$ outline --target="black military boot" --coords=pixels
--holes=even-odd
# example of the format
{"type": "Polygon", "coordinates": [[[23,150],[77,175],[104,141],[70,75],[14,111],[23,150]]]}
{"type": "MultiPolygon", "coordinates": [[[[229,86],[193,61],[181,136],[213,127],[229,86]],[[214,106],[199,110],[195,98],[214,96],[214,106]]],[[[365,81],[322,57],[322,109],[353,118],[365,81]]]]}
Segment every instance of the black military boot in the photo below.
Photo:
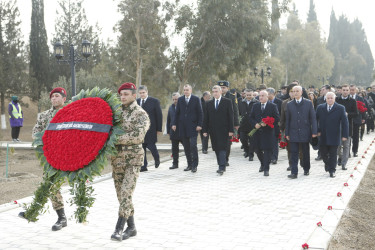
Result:
{"type": "Polygon", "coordinates": [[[125,240],[129,238],[137,235],[136,226],[135,228],[134,220],[134,216],[130,216],[127,221],[127,225],[128,225],[126,229],[123,233],[122,236],[122,240],[125,240]]]}
{"type": "Polygon", "coordinates": [[[114,233],[111,235],[111,239],[115,240],[122,241],[123,237],[123,232],[124,226],[126,222],[126,218],[122,217],[119,217],[118,219],[114,233]]]}
{"type": "Polygon", "coordinates": [[[67,219],[65,215],[64,208],[58,210],[56,210],[57,216],[58,214],[58,219],[56,223],[52,226],[52,231],[57,231],[62,229],[62,227],[66,227],[67,225],[67,219]]]}

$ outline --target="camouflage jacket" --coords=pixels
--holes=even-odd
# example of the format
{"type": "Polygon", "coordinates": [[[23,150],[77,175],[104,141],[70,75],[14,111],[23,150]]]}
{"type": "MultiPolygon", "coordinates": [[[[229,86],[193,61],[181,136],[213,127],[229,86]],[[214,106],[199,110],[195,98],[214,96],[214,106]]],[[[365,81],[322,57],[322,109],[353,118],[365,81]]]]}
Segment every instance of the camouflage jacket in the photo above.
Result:
{"type": "Polygon", "coordinates": [[[123,104],[123,110],[122,114],[123,118],[122,127],[125,132],[125,134],[119,137],[117,143],[119,145],[139,145],[143,143],[145,135],[148,130],[150,126],[150,120],[147,113],[138,105],[135,100],[133,103],[126,107],[123,104]]]}
{"type": "Polygon", "coordinates": [[[41,113],[40,114],[38,117],[37,122],[34,127],[32,131],[32,138],[35,139],[35,134],[39,132],[42,132],[47,126],[49,122],[54,116],[58,110],[56,108],[52,107],[52,108],[41,113]]]}

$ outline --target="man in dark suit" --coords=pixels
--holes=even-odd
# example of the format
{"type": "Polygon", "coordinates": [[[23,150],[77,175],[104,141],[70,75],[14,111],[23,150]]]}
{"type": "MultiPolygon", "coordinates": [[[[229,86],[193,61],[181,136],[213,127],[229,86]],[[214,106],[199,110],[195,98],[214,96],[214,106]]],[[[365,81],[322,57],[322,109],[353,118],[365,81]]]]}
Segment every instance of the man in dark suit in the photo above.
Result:
{"type": "Polygon", "coordinates": [[[347,170],[346,165],[349,157],[351,136],[353,135],[353,118],[357,116],[358,114],[357,104],[355,100],[350,97],[349,92],[350,94],[349,85],[345,84],[341,86],[341,95],[337,97],[336,98],[336,102],[339,104],[343,105],[345,108],[349,124],[349,135],[348,140],[342,141],[341,140],[341,144],[338,149],[338,165],[342,165],[342,170],[347,170]]]}
{"type": "Polygon", "coordinates": [[[262,122],[262,119],[268,117],[272,117],[275,119],[273,124],[277,124],[279,121],[279,114],[276,105],[268,101],[268,95],[267,91],[263,90],[259,93],[259,102],[254,104],[250,115],[250,123],[252,128],[258,129],[254,135],[255,151],[261,164],[259,172],[264,172],[264,176],[269,176],[269,167],[271,160],[272,155],[273,143],[276,143],[275,133],[274,129],[262,122]]]}
{"type": "MultiPolygon", "coordinates": [[[[225,81],[221,80],[223,81],[218,81],[218,85],[222,88],[222,96],[227,98],[228,100],[229,98],[232,102],[234,122],[234,127],[238,132],[239,126],[239,121],[238,102],[236,96],[230,93],[229,88],[230,83],[227,81],[225,81]]],[[[226,166],[229,166],[229,159],[232,141],[231,143],[230,138],[228,138],[228,145],[226,155],[226,162],[227,160],[226,166]]]]}
{"type": "Polygon", "coordinates": [[[335,102],[336,95],[332,92],[328,92],[326,95],[326,103],[319,105],[316,112],[316,116],[318,124],[318,134],[320,137],[320,148],[323,160],[325,164],[325,170],[329,172],[331,178],[334,178],[335,176],[337,161],[337,150],[342,141],[346,141],[349,136],[349,125],[345,109],[345,107],[335,102]]]}
{"type": "Polygon", "coordinates": [[[253,161],[254,153],[254,143],[251,137],[248,136],[248,134],[251,130],[250,120],[249,119],[251,110],[254,103],[259,102],[257,99],[253,98],[253,91],[249,89],[245,89],[244,91],[245,95],[243,99],[239,104],[239,112],[241,119],[239,130],[240,134],[240,139],[243,146],[244,152],[244,156],[245,158],[249,157],[249,161],[253,161]]]}
{"type": "Polygon", "coordinates": [[[158,151],[156,146],[157,138],[157,134],[162,132],[162,113],[160,103],[158,99],[148,96],[148,91],[147,86],[141,85],[138,92],[140,97],[137,99],[137,103],[146,111],[151,121],[151,125],[145,136],[144,142],[142,146],[145,152],[144,160],[144,164],[141,168],[140,172],[148,171],[147,167],[148,165],[146,154],[146,148],[149,149],[154,159],[155,164],[155,168],[158,168],[160,164],[160,159],[158,151]]]}
{"type": "MultiPolygon", "coordinates": [[[[326,101],[326,96],[325,98],[326,93],[327,93],[331,90],[331,86],[329,85],[325,85],[321,88],[320,92],[321,91],[322,96],[318,97],[316,103],[316,107],[321,104],[324,104],[326,101]]],[[[318,156],[314,159],[318,161],[322,160],[322,156],[321,155],[320,150],[318,150],[318,156]]]]}
{"type": "Polygon", "coordinates": [[[287,103],[286,116],[286,122],[285,135],[290,144],[291,158],[291,174],[287,176],[292,179],[298,178],[298,165],[299,147],[300,145],[302,150],[303,156],[303,161],[304,175],[309,175],[310,165],[310,147],[309,143],[312,137],[317,137],[317,131],[316,116],[314,108],[312,102],[307,99],[302,97],[302,86],[296,86],[292,88],[294,93],[294,98],[291,102],[287,103]]]}
{"type": "MultiPolygon", "coordinates": [[[[353,118],[353,127],[352,144],[352,148],[353,156],[356,157],[358,156],[359,138],[359,131],[360,127],[365,121],[364,114],[361,114],[359,111],[358,115],[353,118]]],[[[350,97],[356,101],[359,101],[365,103],[365,100],[361,97],[357,95],[357,89],[356,85],[350,85],[350,97]]]]}
{"type": "Polygon", "coordinates": [[[169,108],[167,118],[166,128],[167,132],[170,136],[170,139],[172,143],[172,151],[173,163],[171,167],[168,169],[176,169],[178,168],[179,158],[179,143],[183,143],[180,137],[179,136],[179,132],[177,127],[175,131],[171,129],[171,124],[174,119],[176,111],[176,107],[178,99],[181,95],[177,92],[176,92],[172,94],[172,100],[173,102],[169,108]]]}
{"type": "Polygon", "coordinates": [[[192,94],[192,87],[188,84],[186,84],[183,89],[184,95],[179,98],[177,104],[175,118],[172,123],[172,128],[175,132],[177,127],[179,127],[179,136],[182,138],[185,152],[186,157],[187,155],[188,166],[183,171],[189,171],[191,170],[194,174],[197,170],[198,162],[199,162],[198,158],[197,139],[198,132],[202,129],[203,119],[203,113],[200,98],[192,94]]]}
{"type": "Polygon", "coordinates": [[[207,104],[207,109],[204,115],[203,135],[207,137],[209,132],[211,139],[212,149],[214,150],[217,158],[217,162],[219,166],[217,173],[222,176],[226,169],[226,162],[227,140],[232,136],[234,132],[233,117],[233,113],[232,104],[230,100],[222,96],[222,91],[220,86],[217,85],[212,88],[212,92],[214,99],[209,101],[207,104]]]}
{"type": "MultiPolygon", "coordinates": [[[[203,130],[200,131],[200,132],[202,144],[202,152],[203,154],[207,154],[208,152],[208,145],[209,135],[205,136],[203,136],[203,130]]],[[[203,113],[204,115],[206,112],[206,102],[207,102],[211,99],[211,95],[209,91],[205,91],[202,96],[201,101],[201,102],[203,113]]]]}
{"type": "MultiPolygon", "coordinates": [[[[273,164],[277,164],[278,156],[279,152],[279,148],[278,139],[280,132],[279,124],[277,122],[275,125],[275,135],[276,139],[274,144],[273,146],[273,150],[271,159],[271,163],[273,164]]],[[[282,101],[279,99],[275,97],[275,95],[276,93],[274,88],[267,88],[266,90],[268,94],[268,100],[272,103],[276,104],[279,114],[281,114],[281,107],[282,101]]]]}

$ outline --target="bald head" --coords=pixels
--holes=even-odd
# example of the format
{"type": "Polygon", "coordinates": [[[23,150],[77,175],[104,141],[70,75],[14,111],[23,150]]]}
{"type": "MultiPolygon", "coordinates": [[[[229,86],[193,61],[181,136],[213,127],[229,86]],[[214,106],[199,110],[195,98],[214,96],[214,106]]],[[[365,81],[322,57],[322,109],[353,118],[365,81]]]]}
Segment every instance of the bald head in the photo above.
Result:
{"type": "Polygon", "coordinates": [[[259,92],[259,101],[262,103],[266,103],[268,100],[268,92],[265,90],[263,90],[259,92]]]}

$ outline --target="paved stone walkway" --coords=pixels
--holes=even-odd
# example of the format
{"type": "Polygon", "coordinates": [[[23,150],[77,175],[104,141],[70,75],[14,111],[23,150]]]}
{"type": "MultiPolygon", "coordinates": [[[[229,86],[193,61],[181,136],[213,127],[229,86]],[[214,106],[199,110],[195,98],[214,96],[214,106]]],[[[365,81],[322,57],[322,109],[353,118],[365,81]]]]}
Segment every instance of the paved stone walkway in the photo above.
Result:
{"type": "MultiPolygon", "coordinates": [[[[322,161],[315,161],[316,151],[311,150],[311,172],[309,176],[304,176],[301,170],[298,179],[292,180],[288,179],[286,150],[281,150],[278,165],[271,165],[270,176],[265,178],[258,170],[260,165],[258,161],[250,162],[242,156],[239,143],[233,145],[230,160],[230,165],[223,176],[218,176],[215,154],[211,150],[208,155],[199,154],[200,162],[197,173],[184,172],[185,158],[181,157],[180,169],[170,170],[171,161],[163,162],[158,169],[150,167],[148,172],[140,174],[134,198],[135,210],[135,221],[138,232],[137,236],[122,242],[111,241],[110,237],[117,221],[118,202],[116,198],[113,181],[108,174],[95,183],[96,202],[90,212],[87,224],[77,224],[72,217],[68,222],[68,227],[54,233],[50,230],[57,217],[52,209],[41,217],[37,223],[28,223],[16,216],[22,209],[18,207],[0,213],[0,249],[60,249],[65,248],[86,249],[215,249],[301,249],[302,244],[308,243],[310,247],[317,247],[324,249],[339,220],[343,211],[360,181],[374,153],[372,142],[374,134],[366,135],[360,145],[359,157],[349,159],[347,171],[337,170],[337,177],[333,179],[325,172],[322,161]],[[336,197],[337,192],[342,192],[343,197],[336,197]],[[329,205],[333,206],[334,210],[326,210],[329,205]],[[321,220],[323,227],[316,227],[321,220]],[[350,185],[344,188],[346,181],[350,185]]],[[[66,204],[66,212],[69,217],[73,214],[74,208],[66,204]]],[[[64,199],[68,201],[69,193],[64,192],[64,199]]],[[[30,201],[30,197],[19,201],[19,203],[30,201]]]]}

